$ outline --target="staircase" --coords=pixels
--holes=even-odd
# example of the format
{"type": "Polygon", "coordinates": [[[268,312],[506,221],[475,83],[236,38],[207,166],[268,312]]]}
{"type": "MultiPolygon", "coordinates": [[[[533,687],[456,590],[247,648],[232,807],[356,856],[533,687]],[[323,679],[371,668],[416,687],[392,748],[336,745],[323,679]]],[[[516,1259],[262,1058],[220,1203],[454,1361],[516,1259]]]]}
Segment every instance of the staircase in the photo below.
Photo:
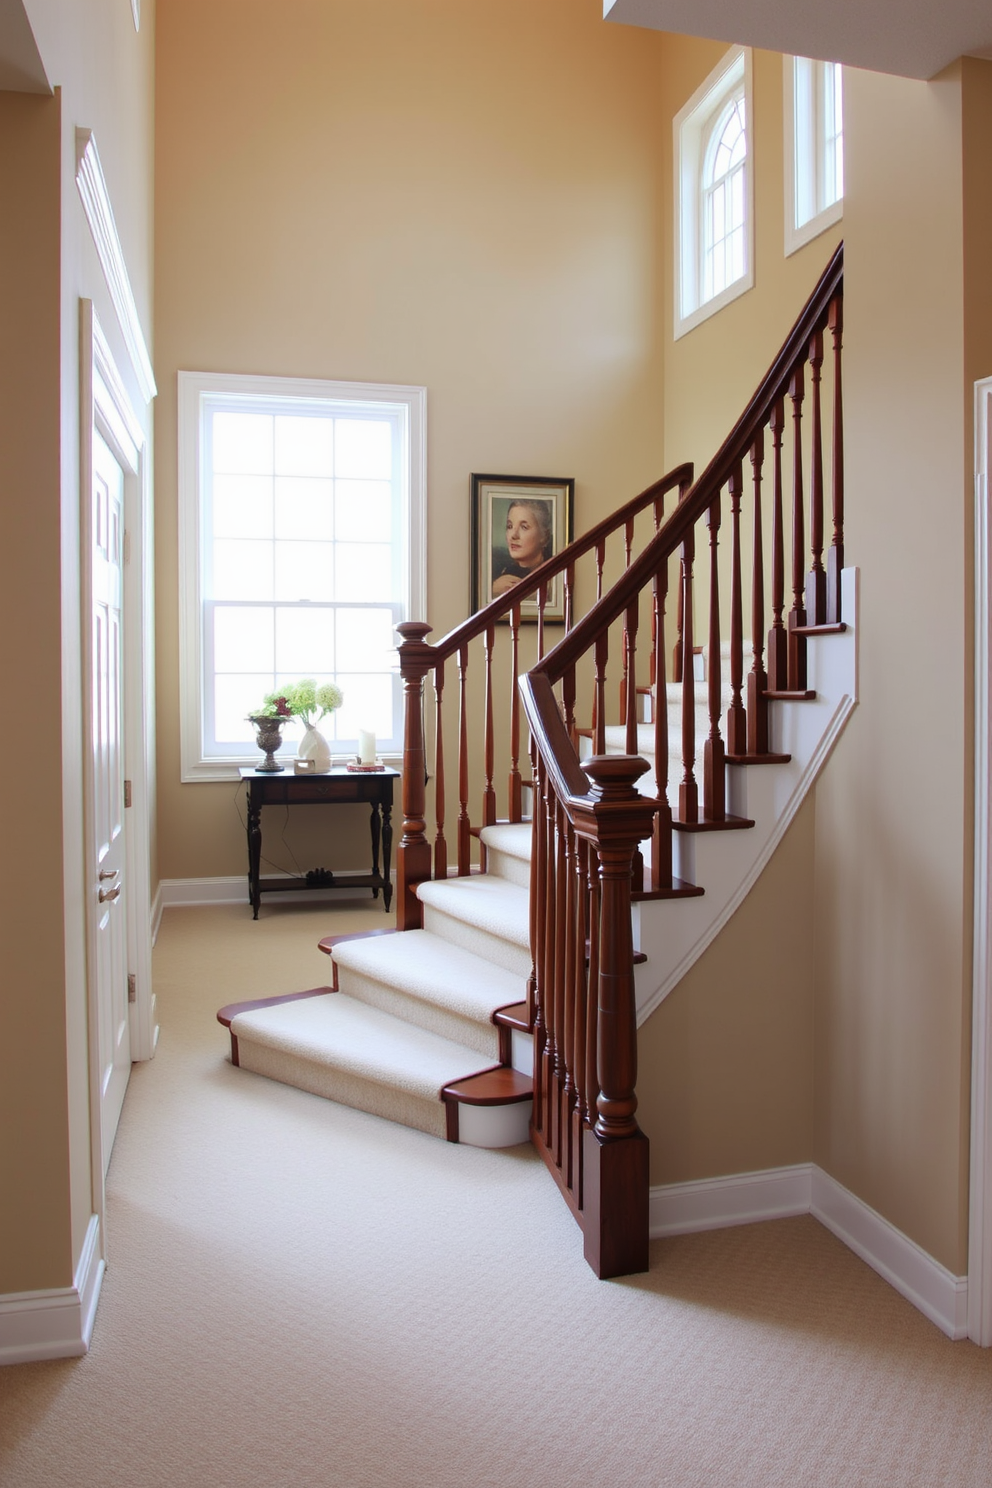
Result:
{"type": "Polygon", "coordinates": [[[423,621],[399,625],[405,712],[403,835],[397,854],[397,931],[322,941],[334,964],[333,986],[221,1010],[237,1065],[455,1141],[494,1147],[532,1140],[583,1231],[586,1259],[600,1278],[628,1274],[647,1267],[648,1144],[636,1121],[636,1031],[731,916],[769,858],[827,757],[856,700],[856,575],[845,568],[841,354],[843,258],[839,248],[742,416],[696,482],[688,465],[671,472],[433,645],[423,621]],[[544,613],[561,592],[566,622],[551,647],[544,613]]]}
{"type": "Polygon", "coordinates": [[[481,833],[488,858],[487,873],[419,886],[425,924],[421,930],[328,938],[319,944],[333,959],[334,986],[223,1008],[217,1019],[231,1031],[233,1063],[261,1075],[452,1141],[493,1149],[527,1142],[532,1111],[532,1042],[523,1002],[531,966],[529,942],[529,893],[530,825],[491,826],[481,833]]]}

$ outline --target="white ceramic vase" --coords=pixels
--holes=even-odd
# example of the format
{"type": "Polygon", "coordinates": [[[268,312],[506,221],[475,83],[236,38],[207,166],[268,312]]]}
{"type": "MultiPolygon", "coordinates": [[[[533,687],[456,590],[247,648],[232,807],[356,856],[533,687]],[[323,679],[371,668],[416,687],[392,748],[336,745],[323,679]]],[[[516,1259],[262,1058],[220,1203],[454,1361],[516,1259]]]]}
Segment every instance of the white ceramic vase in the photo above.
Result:
{"type": "Polygon", "coordinates": [[[314,760],[314,769],[316,773],[327,773],[331,767],[331,751],[326,738],[313,726],[307,728],[297,750],[297,757],[314,760]]]}

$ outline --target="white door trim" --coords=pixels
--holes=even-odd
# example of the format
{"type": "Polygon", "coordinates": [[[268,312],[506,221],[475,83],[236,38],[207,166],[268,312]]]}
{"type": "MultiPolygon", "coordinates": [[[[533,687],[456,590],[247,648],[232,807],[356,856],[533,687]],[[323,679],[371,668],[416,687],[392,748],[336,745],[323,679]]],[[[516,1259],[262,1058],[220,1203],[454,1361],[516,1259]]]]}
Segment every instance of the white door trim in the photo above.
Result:
{"type": "Polygon", "coordinates": [[[975,827],[972,1019],[972,1074],[969,1241],[968,1336],[983,1347],[992,1344],[992,1133],[990,1129],[990,1100],[992,1096],[992,844],[992,690],[990,686],[992,662],[992,568],[990,490],[992,463],[992,382],[991,378],[976,383],[975,428],[975,827]]]}

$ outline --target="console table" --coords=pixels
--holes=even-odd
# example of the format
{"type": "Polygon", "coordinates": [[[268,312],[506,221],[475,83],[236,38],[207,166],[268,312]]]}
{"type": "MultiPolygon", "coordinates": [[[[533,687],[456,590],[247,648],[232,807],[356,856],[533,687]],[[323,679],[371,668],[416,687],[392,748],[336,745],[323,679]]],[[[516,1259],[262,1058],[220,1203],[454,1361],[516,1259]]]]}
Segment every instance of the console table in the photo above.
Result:
{"type": "Polygon", "coordinates": [[[370,887],[375,898],[382,889],[385,911],[389,911],[392,894],[390,867],[392,838],[391,815],[394,780],[400,779],[398,771],[389,768],[372,772],[349,771],[341,766],[321,775],[265,772],[244,767],[239,770],[247,792],[248,883],[253,916],[257,920],[261,894],[306,889],[370,887]],[[368,874],[341,874],[322,868],[308,872],[304,878],[260,878],[262,829],[261,820],[263,806],[336,805],[347,803],[369,803],[372,867],[368,874]],[[380,843],[382,862],[380,873],[380,843]]]}

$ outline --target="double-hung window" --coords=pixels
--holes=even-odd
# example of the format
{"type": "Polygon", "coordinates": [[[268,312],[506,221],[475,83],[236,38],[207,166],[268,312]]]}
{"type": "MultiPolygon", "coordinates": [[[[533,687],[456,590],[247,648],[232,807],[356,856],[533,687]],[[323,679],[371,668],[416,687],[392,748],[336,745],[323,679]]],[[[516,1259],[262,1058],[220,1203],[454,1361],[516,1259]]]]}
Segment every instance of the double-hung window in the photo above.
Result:
{"type": "Polygon", "coordinates": [[[840,64],[799,57],[784,58],[785,148],[785,252],[791,254],[842,217],[844,182],[843,121],[843,70],[840,64]]]}
{"type": "Polygon", "coordinates": [[[676,283],[675,334],[677,338],[750,288],[753,282],[753,173],[750,140],[751,100],[750,51],[736,46],[729,52],[674,119],[675,170],[678,189],[676,196],[676,283]]]}
{"type": "MultiPolygon", "coordinates": [[[[381,754],[402,748],[402,712],[394,626],[423,611],[425,389],[184,372],[179,374],[180,478],[182,778],[187,781],[232,776],[238,765],[258,760],[249,717],[266,696],[305,678],[337,682],[345,701],[319,725],[336,753],[354,752],[360,730],[374,731],[381,754]]],[[[296,720],[284,729],[285,751],[291,754],[303,728],[296,720]]]]}

